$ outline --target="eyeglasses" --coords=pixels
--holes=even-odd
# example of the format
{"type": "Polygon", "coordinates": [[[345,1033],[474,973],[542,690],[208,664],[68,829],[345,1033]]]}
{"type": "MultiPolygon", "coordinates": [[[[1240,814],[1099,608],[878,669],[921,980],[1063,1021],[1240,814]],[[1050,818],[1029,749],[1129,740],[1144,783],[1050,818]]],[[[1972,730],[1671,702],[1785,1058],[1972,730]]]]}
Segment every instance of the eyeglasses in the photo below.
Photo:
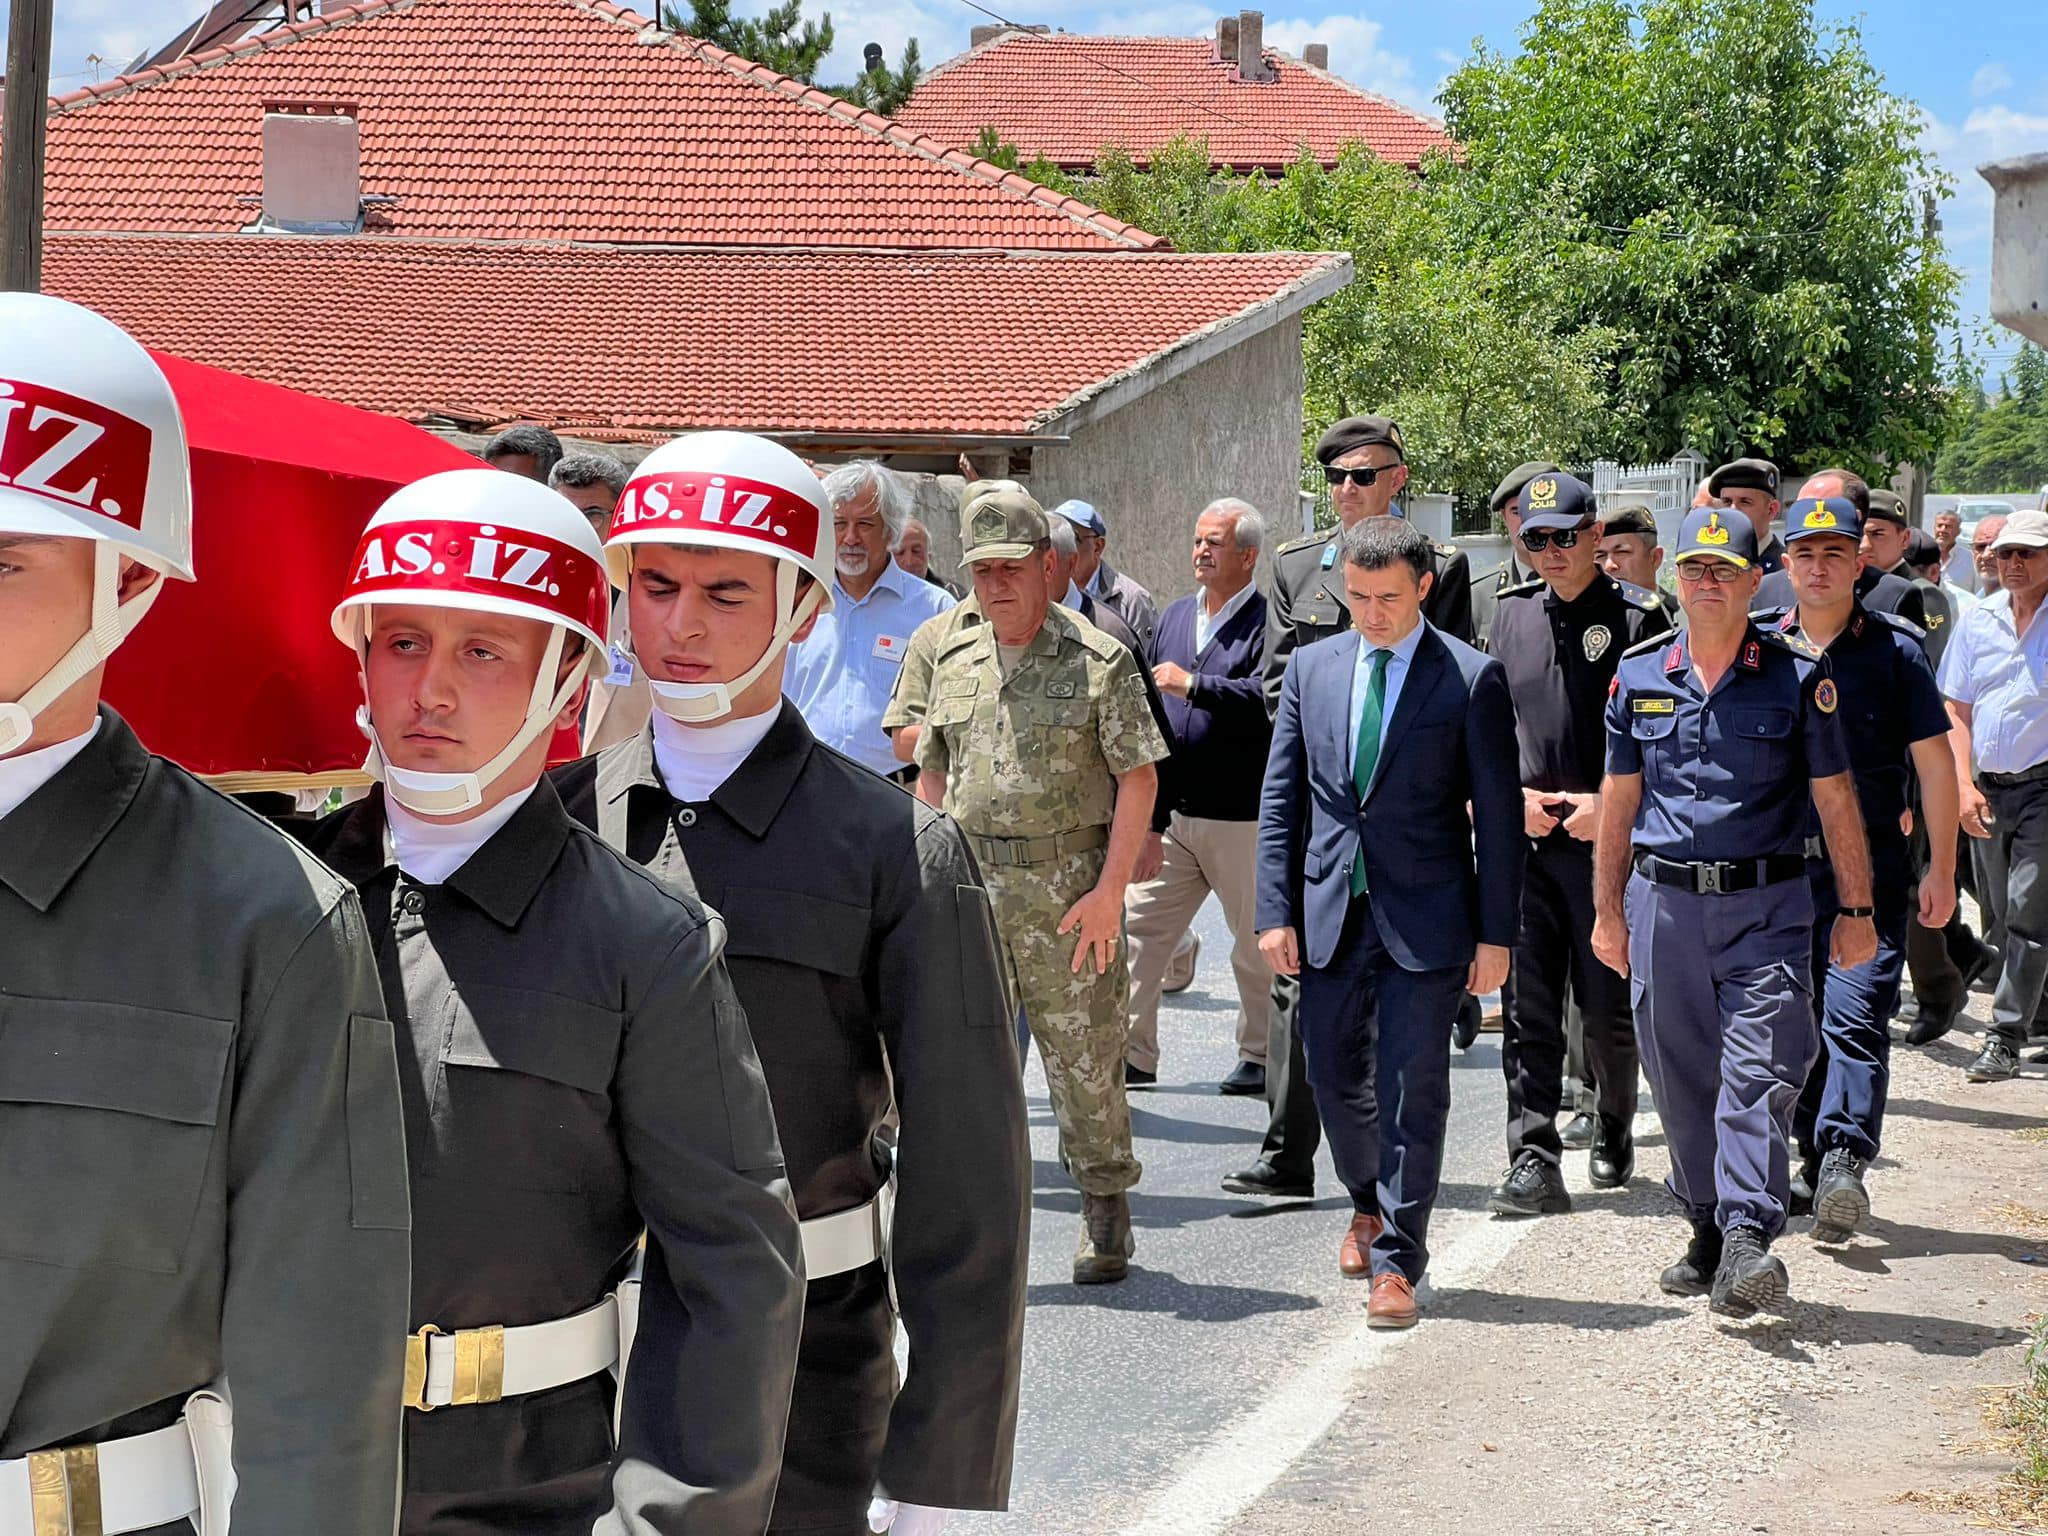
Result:
{"type": "Polygon", "coordinates": [[[1560,550],[1567,550],[1576,547],[1582,533],[1590,530],[1592,523],[1580,523],[1574,528],[1559,530],[1543,529],[1526,531],[1518,535],[1520,541],[1529,552],[1540,554],[1553,544],[1560,550]]]}
{"type": "Polygon", "coordinates": [[[1324,472],[1327,484],[1333,487],[1341,485],[1348,479],[1353,484],[1362,488],[1371,487],[1380,475],[1402,466],[1398,465],[1366,466],[1346,469],[1334,466],[1324,466],[1324,472]]]}
{"type": "Polygon", "coordinates": [[[1688,561],[1682,560],[1676,564],[1676,573],[1679,581],[1695,584],[1727,585],[1736,583],[1749,573],[1745,570],[1722,560],[1702,558],[1688,561]]]}

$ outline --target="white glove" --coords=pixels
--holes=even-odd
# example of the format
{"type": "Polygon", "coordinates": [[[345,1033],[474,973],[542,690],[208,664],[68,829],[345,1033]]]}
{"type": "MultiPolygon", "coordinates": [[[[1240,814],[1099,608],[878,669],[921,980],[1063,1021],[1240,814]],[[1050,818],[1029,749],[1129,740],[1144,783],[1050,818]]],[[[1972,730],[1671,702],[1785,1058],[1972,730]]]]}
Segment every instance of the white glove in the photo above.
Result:
{"type": "Polygon", "coordinates": [[[904,1504],[877,1496],[872,1500],[868,1514],[868,1525],[873,1533],[887,1533],[891,1536],[940,1536],[955,1512],[950,1509],[904,1504]]]}

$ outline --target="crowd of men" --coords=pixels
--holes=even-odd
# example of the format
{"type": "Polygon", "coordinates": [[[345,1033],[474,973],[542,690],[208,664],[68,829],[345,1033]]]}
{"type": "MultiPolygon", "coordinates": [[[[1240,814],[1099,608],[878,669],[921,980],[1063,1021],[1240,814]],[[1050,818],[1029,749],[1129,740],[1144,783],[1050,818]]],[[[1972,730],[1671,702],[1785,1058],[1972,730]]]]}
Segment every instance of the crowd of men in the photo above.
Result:
{"type": "Polygon", "coordinates": [[[1239,1061],[1218,1088],[1269,1103],[1261,1151],[1223,1187],[1269,1198],[1311,1195],[1323,1137],[1353,1207],[1336,1247],[1375,1328],[1414,1325],[1444,1151],[1453,1049],[1470,1044],[1481,997],[1501,993],[1507,1170],[1489,1203],[1507,1218],[1568,1212],[1563,1156],[1584,1147],[1596,1188],[1634,1177],[1638,1072],[1648,1077],[1691,1239],[1657,1283],[1737,1318],[1782,1305],[1790,1279],[1771,1246],[1795,1213],[1838,1242],[1868,1218],[1900,980],[1913,974],[1909,1041],[1949,1032],[1974,981],[1993,978],[1992,1027],[1970,1079],[2014,1076],[2048,983],[2048,703],[2042,685],[2048,513],[1916,537],[1897,497],[1829,468],[1784,499],[1773,463],[1739,458],[1709,475],[1665,556],[1647,507],[1611,506],[1554,463],[1519,465],[1493,498],[1515,541],[1481,644],[1468,557],[1405,520],[1402,429],[1372,414],[1335,422],[1316,444],[1337,524],[1275,547],[1250,503],[1219,496],[1193,518],[1190,593],[1165,607],[1107,560],[1107,519],[1081,500],[1046,509],[1017,481],[962,477],[956,507],[966,588],[942,580],[905,477],[868,461],[817,469],[761,437],[710,431],[664,443],[631,469],[525,426],[390,497],[364,529],[329,622],[360,667],[369,793],[274,827],[149,752],[100,696],[101,670],[169,580],[195,580],[187,452],[176,402],[151,357],[106,319],[51,298],[5,294],[0,319],[0,1208],[18,1217],[0,1237],[0,1534],[254,1530],[934,1536],[957,1511],[1005,1507],[1016,1423],[1031,1182],[1021,1073],[1035,1042],[1081,1210],[1072,1281],[1126,1279],[1139,1181],[1128,1095],[1158,1080],[1160,992],[1189,970],[1189,924],[1212,893],[1232,934],[1239,1061]],[[1987,915],[1982,939],[1955,916],[1959,875],[1987,915]]]}

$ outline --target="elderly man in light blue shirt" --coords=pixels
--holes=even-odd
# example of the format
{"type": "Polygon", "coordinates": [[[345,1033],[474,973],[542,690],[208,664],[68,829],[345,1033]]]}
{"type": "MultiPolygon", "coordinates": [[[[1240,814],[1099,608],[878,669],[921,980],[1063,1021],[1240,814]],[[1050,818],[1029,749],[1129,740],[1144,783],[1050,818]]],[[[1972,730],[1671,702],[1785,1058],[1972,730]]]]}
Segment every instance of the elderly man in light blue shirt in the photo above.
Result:
{"type": "Polygon", "coordinates": [[[878,463],[857,461],[831,469],[822,481],[833,510],[835,541],[834,602],[805,639],[790,647],[784,688],[815,736],[880,775],[902,778],[905,774],[881,725],[910,636],[928,619],[956,605],[947,591],[905,571],[891,558],[910,517],[909,495],[899,476],[878,463]]]}

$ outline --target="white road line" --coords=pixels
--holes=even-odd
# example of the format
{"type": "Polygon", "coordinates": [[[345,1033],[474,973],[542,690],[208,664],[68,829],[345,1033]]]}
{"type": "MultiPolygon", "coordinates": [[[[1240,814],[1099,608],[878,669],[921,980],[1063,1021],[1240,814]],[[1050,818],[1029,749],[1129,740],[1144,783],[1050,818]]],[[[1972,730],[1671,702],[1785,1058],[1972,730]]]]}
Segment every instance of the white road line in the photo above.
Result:
{"type": "MultiPolygon", "coordinates": [[[[1413,1332],[1367,1329],[1363,1294],[1359,1295],[1357,1324],[1254,1410],[1232,1422],[1187,1459],[1175,1477],[1150,1501],[1139,1520],[1124,1527],[1120,1536],[1214,1536],[1258,1498],[1328,1432],[1349,1405],[1361,1375],[1377,1366],[1413,1332]]],[[[1482,1215],[1469,1218],[1444,1250],[1433,1256],[1424,1294],[1424,1330],[1430,1326],[1426,1309],[1429,1286],[1464,1288],[1483,1278],[1541,1223],[1535,1220],[1494,1220],[1482,1215]]]]}

